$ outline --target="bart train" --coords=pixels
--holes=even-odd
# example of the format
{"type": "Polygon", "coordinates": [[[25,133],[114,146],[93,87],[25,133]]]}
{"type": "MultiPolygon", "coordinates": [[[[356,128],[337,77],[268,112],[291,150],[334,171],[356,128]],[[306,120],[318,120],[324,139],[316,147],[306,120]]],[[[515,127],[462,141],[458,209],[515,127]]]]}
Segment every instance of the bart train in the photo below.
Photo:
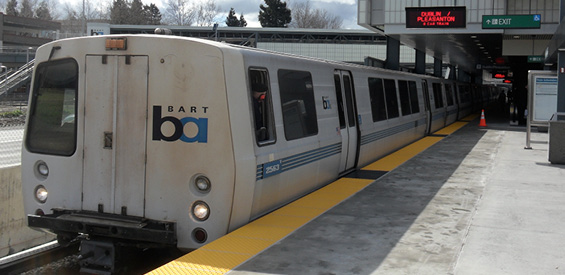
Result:
{"type": "Polygon", "coordinates": [[[421,138],[469,114],[498,95],[495,87],[473,85],[434,77],[303,57],[183,37],[150,35],[112,35],[59,40],[42,46],[37,50],[22,156],[22,174],[25,209],[29,226],[53,232],[62,244],[80,238],[81,252],[89,266],[108,266],[116,255],[115,246],[132,245],[138,247],[173,246],[183,249],[193,249],[216,239],[256,218],[328,183],[343,175],[409,143],[421,138]]]}

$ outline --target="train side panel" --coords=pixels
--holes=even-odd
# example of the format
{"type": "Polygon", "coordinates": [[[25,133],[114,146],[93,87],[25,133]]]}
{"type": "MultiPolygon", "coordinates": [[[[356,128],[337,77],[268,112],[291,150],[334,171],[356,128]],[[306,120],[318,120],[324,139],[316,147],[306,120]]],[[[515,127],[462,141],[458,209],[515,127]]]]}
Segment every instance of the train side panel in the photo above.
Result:
{"type": "Polygon", "coordinates": [[[232,49],[223,49],[224,53],[224,62],[225,72],[230,72],[225,74],[226,90],[227,94],[230,125],[232,134],[233,148],[235,171],[235,187],[233,193],[233,203],[231,209],[231,215],[229,225],[229,231],[236,229],[250,221],[255,192],[256,180],[256,169],[257,165],[255,153],[257,145],[254,135],[254,127],[252,117],[252,106],[250,94],[251,90],[243,57],[240,51],[236,51],[232,49]]]}
{"type": "Polygon", "coordinates": [[[265,143],[255,140],[256,168],[256,182],[251,217],[255,218],[300,196],[328,183],[338,176],[341,140],[336,130],[339,125],[335,108],[324,108],[324,100],[335,102],[335,89],[332,85],[333,70],[316,62],[303,61],[295,57],[291,58],[259,52],[250,51],[244,53],[248,75],[250,69],[260,69],[265,71],[270,79],[269,88],[276,136],[269,142],[265,143]],[[311,123],[312,116],[316,118],[315,125],[311,123]],[[285,93],[282,97],[281,90],[285,93]]]}
{"type": "MultiPolygon", "coordinates": [[[[37,132],[26,131],[24,137],[24,145],[22,149],[22,188],[25,214],[51,213],[51,209],[63,208],[74,209],[81,209],[82,178],[83,138],[81,134],[84,130],[84,126],[80,121],[67,123],[70,127],[73,123],[78,135],[74,137],[74,130],[68,131],[58,131],[56,125],[61,125],[63,113],[59,113],[58,120],[54,117],[45,122],[54,126],[55,130],[46,136],[37,139],[45,144],[33,144],[32,136],[44,131],[47,127],[39,128],[37,132]],[[34,150],[42,153],[30,152],[29,146],[46,149],[52,145],[59,144],[58,137],[72,146],[72,150],[61,153],[56,150],[34,150]],[[35,194],[41,186],[49,192],[48,198],[42,202],[37,199],[35,194]],[[39,173],[39,167],[44,165],[48,169],[46,174],[39,173]]],[[[84,106],[84,97],[79,95],[79,91],[84,90],[84,82],[71,83],[75,81],[67,81],[68,85],[63,85],[52,94],[55,109],[65,107],[64,91],[68,91],[69,100],[67,106],[75,110],[67,115],[77,112],[77,116],[83,116],[83,108],[75,108],[71,105],[84,106]]],[[[61,64],[55,64],[54,69],[60,69],[64,67],[68,67],[66,71],[70,74],[76,75],[85,69],[84,60],[72,58],[80,53],[76,48],[65,47],[66,54],[59,56],[61,64]]],[[[40,47],[36,54],[36,62],[34,66],[34,71],[42,68],[49,70],[42,61],[48,60],[53,47],[61,45],[57,43],[48,47],[40,47]]],[[[27,118],[26,125],[30,125],[30,117],[36,114],[41,115],[42,110],[35,110],[31,104],[27,118]]],[[[37,102],[38,96],[30,93],[30,102],[37,102]]],[[[40,80],[37,74],[33,74],[32,83],[36,83],[40,80]]]]}
{"type": "Polygon", "coordinates": [[[356,75],[357,104],[359,110],[361,134],[360,141],[360,151],[358,167],[362,167],[410,142],[418,139],[424,136],[427,128],[425,103],[419,78],[400,72],[391,72],[375,69],[371,70],[366,69],[359,71],[356,75]],[[376,92],[380,86],[381,81],[388,81],[388,85],[383,83],[385,92],[384,99],[386,103],[378,104],[374,103],[383,100],[376,92]],[[395,99],[390,99],[391,95],[395,99]]]}
{"type": "Polygon", "coordinates": [[[177,225],[178,247],[197,247],[202,244],[194,240],[195,228],[201,228],[207,232],[207,239],[213,240],[227,233],[231,212],[235,179],[235,163],[229,114],[227,100],[223,53],[218,47],[210,47],[206,44],[180,40],[179,43],[170,43],[161,45],[157,55],[152,56],[151,75],[153,81],[149,85],[148,103],[149,109],[150,129],[147,133],[147,158],[146,217],[159,220],[174,220],[177,225]],[[206,203],[210,209],[209,217],[204,222],[194,217],[191,213],[198,201],[206,203]],[[209,179],[211,186],[210,190],[202,191],[195,188],[195,179],[200,176],[204,176],[209,179]]]}

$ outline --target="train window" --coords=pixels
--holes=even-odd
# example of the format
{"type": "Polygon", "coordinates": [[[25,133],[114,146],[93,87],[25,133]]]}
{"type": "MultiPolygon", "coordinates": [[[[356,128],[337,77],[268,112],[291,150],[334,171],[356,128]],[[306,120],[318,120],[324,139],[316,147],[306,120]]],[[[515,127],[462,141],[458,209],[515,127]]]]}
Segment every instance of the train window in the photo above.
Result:
{"type": "Polygon", "coordinates": [[[264,69],[250,68],[249,71],[249,78],[251,90],[251,97],[253,104],[253,117],[255,128],[256,139],[258,144],[262,145],[274,143],[276,139],[272,107],[271,93],[269,87],[268,71],[264,69]]]}
{"type": "Polygon", "coordinates": [[[409,84],[409,88],[411,107],[412,113],[418,113],[420,112],[419,105],[418,94],[417,89],[417,85],[415,81],[410,81],[409,84]]]}
{"type": "Polygon", "coordinates": [[[78,79],[78,65],[74,59],[63,59],[61,60],[41,63],[37,66],[35,78],[36,79],[32,94],[32,100],[26,140],[26,146],[29,151],[37,153],[49,154],[67,156],[73,155],[76,149],[77,129],[76,121],[77,101],[78,79]]]}
{"type": "Polygon", "coordinates": [[[469,86],[461,85],[459,86],[460,96],[461,103],[466,103],[471,102],[470,94],[470,90],[469,86]]]}
{"type": "Polygon", "coordinates": [[[342,92],[341,87],[341,78],[339,74],[335,74],[334,76],[334,80],[336,92],[339,120],[340,124],[340,128],[343,129],[346,127],[344,111],[343,100],[342,92]]]}
{"type": "Polygon", "coordinates": [[[351,79],[350,79],[349,75],[344,75],[343,77],[346,100],[348,117],[348,123],[350,127],[354,127],[356,124],[356,120],[355,113],[354,109],[355,107],[353,103],[354,102],[353,95],[351,79]]]}
{"type": "Polygon", "coordinates": [[[434,96],[435,109],[444,107],[443,100],[441,84],[439,83],[432,83],[432,87],[434,96]]]}
{"type": "Polygon", "coordinates": [[[447,105],[450,106],[454,105],[453,93],[452,86],[451,84],[445,84],[445,88],[446,94],[447,105]]]}
{"type": "Polygon", "coordinates": [[[402,115],[404,116],[412,114],[411,108],[410,95],[408,87],[408,82],[406,81],[402,81],[398,80],[399,94],[400,100],[402,115]]]}
{"type": "Polygon", "coordinates": [[[369,78],[368,80],[369,88],[369,92],[371,104],[372,117],[374,122],[379,121],[386,120],[387,118],[385,98],[384,93],[383,80],[379,78],[369,78]]]}
{"type": "Polygon", "coordinates": [[[310,72],[286,70],[278,70],[278,79],[280,91],[281,104],[283,112],[283,121],[286,140],[292,140],[314,135],[318,133],[317,117],[314,96],[312,77],[310,72]]]}
{"type": "Polygon", "coordinates": [[[399,116],[399,109],[397,96],[396,85],[394,80],[390,79],[385,79],[384,81],[385,93],[387,108],[388,119],[394,118],[399,116]]]}

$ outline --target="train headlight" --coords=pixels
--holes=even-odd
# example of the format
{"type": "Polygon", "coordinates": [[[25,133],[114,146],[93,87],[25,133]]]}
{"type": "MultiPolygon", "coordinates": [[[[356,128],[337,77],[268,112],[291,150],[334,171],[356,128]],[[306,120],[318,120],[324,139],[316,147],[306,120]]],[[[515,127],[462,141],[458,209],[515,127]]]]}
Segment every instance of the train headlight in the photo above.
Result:
{"type": "Polygon", "coordinates": [[[35,198],[41,203],[45,203],[47,199],[48,195],[48,191],[47,190],[44,186],[40,185],[36,187],[35,192],[35,198]]]}
{"type": "Polygon", "coordinates": [[[37,165],[36,167],[38,174],[44,177],[47,177],[49,173],[49,169],[46,163],[42,161],[40,161],[37,165]]]}
{"type": "Polygon", "coordinates": [[[199,191],[204,192],[204,193],[210,191],[211,187],[211,183],[209,179],[206,176],[200,175],[196,177],[194,182],[196,187],[199,191]]]}
{"type": "Polygon", "coordinates": [[[192,209],[192,213],[195,218],[200,221],[205,221],[209,216],[210,215],[210,211],[209,207],[205,202],[201,201],[197,201],[193,204],[192,209]]]}

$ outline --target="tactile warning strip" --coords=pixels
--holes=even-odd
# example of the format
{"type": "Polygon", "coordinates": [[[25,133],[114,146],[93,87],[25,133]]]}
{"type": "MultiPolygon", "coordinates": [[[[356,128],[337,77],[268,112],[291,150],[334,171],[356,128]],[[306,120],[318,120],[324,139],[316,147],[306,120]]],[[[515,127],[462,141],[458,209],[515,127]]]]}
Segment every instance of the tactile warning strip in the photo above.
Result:
{"type": "Polygon", "coordinates": [[[354,179],[342,178],[283,207],[244,226],[198,249],[160,267],[148,274],[224,274],[285,237],[310,221],[361,190],[374,181],[369,179],[354,179]]]}

